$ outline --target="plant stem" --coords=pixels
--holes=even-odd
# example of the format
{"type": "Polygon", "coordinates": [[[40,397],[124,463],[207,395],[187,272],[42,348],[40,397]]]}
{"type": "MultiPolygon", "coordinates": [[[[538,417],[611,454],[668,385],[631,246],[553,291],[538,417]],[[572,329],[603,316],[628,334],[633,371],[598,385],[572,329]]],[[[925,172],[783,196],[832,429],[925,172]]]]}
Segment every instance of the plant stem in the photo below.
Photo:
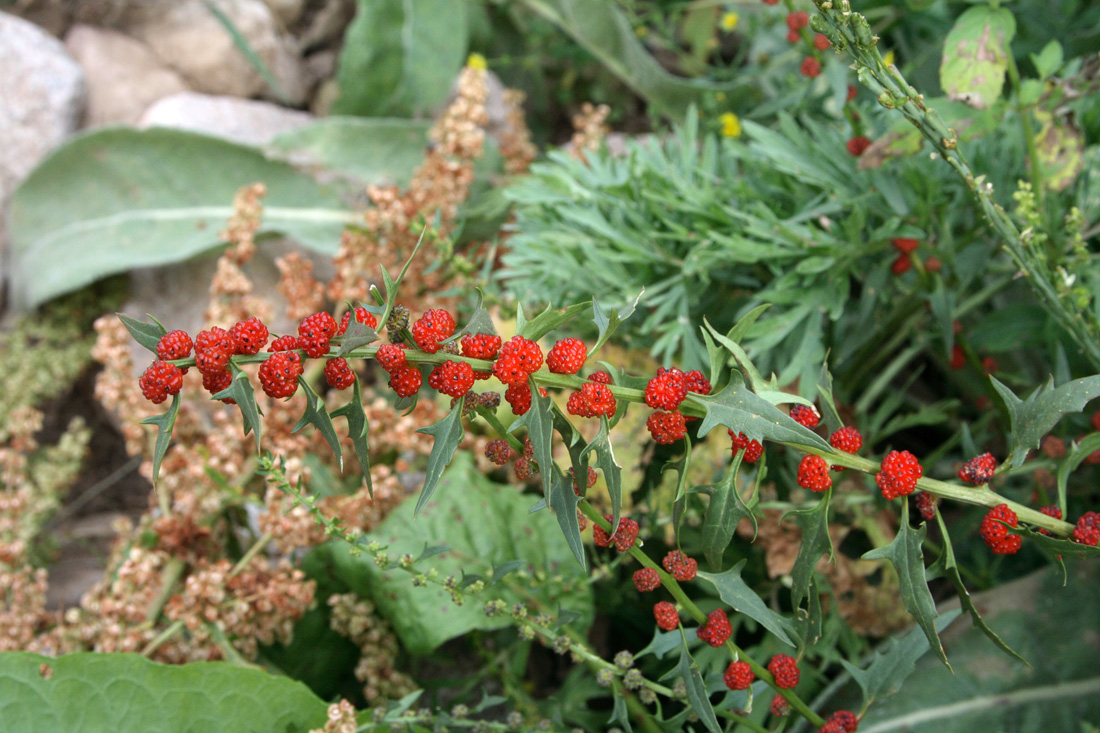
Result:
{"type": "Polygon", "coordinates": [[[226,580],[233,578],[243,570],[271,541],[274,537],[273,533],[269,531],[263,534],[246,552],[227,574],[226,580]]]}
{"type": "Polygon", "coordinates": [[[141,655],[147,657],[151,656],[156,650],[173,636],[184,628],[184,622],[181,620],[177,620],[167,627],[156,637],[147,644],[141,651],[141,655]]]}

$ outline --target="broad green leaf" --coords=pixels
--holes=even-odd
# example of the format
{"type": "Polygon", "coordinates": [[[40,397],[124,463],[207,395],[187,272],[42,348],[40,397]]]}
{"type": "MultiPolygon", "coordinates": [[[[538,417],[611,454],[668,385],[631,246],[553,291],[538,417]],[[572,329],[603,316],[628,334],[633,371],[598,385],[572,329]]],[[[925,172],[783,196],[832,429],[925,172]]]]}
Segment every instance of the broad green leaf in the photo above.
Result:
{"type": "MultiPolygon", "coordinates": [[[[594,451],[596,455],[596,464],[603,473],[612,506],[612,535],[618,528],[621,510],[622,494],[622,483],[621,466],[617,465],[611,440],[609,422],[607,416],[601,416],[601,427],[596,436],[583,448],[582,455],[594,451]]],[[[578,474],[578,486],[582,480],[578,474]]]]}
{"type": "Polygon", "coordinates": [[[315,165],[351,176],[363,182],[392,183],[401,186],[407,185],[414,171],[424,161],[431,122],[405,119],[365,118],[336,116],[319,119],[311,124],[277,135],[266,148],[271,154],[286,158],[300,164],[315,165]]]}
{"type": "Polygon", "coordinates": [[[732,84],[715,85],[683,79],[670,74],[647,52],[635,33],[630,21],[613,0],[522,0],[522,4],[555,24],[601,62],[613,74],[662,113],[681,120],[690,106],[702,102],[705,96],[722,91],[730,94],[737,86],[732,84]]]}
{"type": "Polygon", "coordinates": [[[722,601],[737,611],[755,620],[785,644],[795,646],[786,632],[788,621],[769,608],[741,577],[741,572],[748,560],[744,559],[722,574],[698,572],[698,577],[709,582],[716,588],[722,601]]]}
{"type": "Polygon", "coordinates": [[[711,733],[721,733],[722,729],[718,723],[707,693],[707,689],[701,675],[700,668],[690,654],[687,645],[686,637],[681,629],[679,630],[681,653],[677,666],[661,677],[662,681],[668,679],[682,679],[686,687],[688,702],[700,720],[711,733]]]}
{"type": "Polygon", "coordinates": [[[357,376],[354,382],[352,396],[349,402],[331,413],[332,417],[345,417],[348,425],[348,433],[353,445],[360,464],[361,470],[366,481],[369,494],[373,499],[373,488],[370,469],[369,449],[368,438],[369,427],[363,407],[360,381],[357,376]]]}
{"type": "Polygon", "coordinates": [[[636,659],[648,654],[652,654],[658,659],[662,659],[673,651],[680,648],[681,644],[681,638],[679,629],[675,629],[671,631],[663,631],[658,627],[654,626],[654,636],[650,643],[645,647],[634,655],[636,659]]]}
{"type": "Polygon", "coordinates": [[[1012,467],[1019,467],[1026,458],[1028,451],[1038,447],[1042,439],[1064,415],[1081,411],[1089,401],[1100,395],[1100,374],[1072,381],[1055,388],[1051,378],[1024,400],[1020,400],[1011,390],[994,377],[990,377],[993,386],[1003,399],[1011,420],[1011,432],[1009,450],[1009,460],[1012,467]]]}
{"type": "Polygon", "coordinates": [[[598,336],[596,344],[588,351],[590,355],[595,353],[604,345],[617,329],[619,325],[631,316],[634,312],[640,299],[644,294],[645,290],[643,287],[634,301],[625,306],[621,310],[613,309],[606,315],[596,299],[592,299],[593,320],[598,330],[598,336]]]}
{"type": "MultiPolygon", "coordinates": [[[[1050,324],[1047,312],[1040,306],[1033,303],[1014,303],[1001,308],[995,309],[984,318],[972,329],[968,329],[968,336],[971,346],[976,350],[998,353],[1009,352],[1023,348],[1038,348],[1049,338],[1050,324]]],[[[946,325],[947,338],[953,341],[953,331],[950,320],[946,325]]],[[[950,343],[945,350],[945,355],[949,353],[950,343]]]]}
{"type": "Polygon", "coordinates": [[[449,0],[359,0],[355,17],[345,33],[343,50],[339,59],[336,78],[339,94],[332,111],[339,115],[382,116],[425,116],[445,100],[467,55],[467,3],[449,0]]]}
{"type": "Polygon", "coordinates": [[[541,313],[533,319],[526,320],[521,327],[517,319],[517,334],[525,338],[535,341],[573,319],[591,308],[591,302],[583,302],[559,309],[554,309],[549,306],[541,313]]]}
{"type": "Polygon", "coordinates": [[[1015,33],[1017,22],[1009,9],[979,5],[969,9],[960,16],[946,38],[940,72],[941,86],[951,100],[961,101],[977,109],[987,108],[1000,98],[1008,63],[1009,45],[1015,33]]]}
{"type": "Polygon", "coordinates": [[[313,550],[303,564],[310,576],[332,578],[361,597],[372,599],[383,616],[391,621],[404,647],[412,654],[427,654],[446,641],[476,629],[497,629],[512,625],[510,617],[487,617],[482,606],[490,598],[499,598],[510,605],[533,595],[542,608],[579,612],[582,618],[577,628],[583,633],[592,620],[593,610],[591,592],[585,574],[563,542],[557,522],[548,512],[526,513],[531,498],[487,479],[467,452],[458,453],[440,480],[441,490],[417,518],[409,500],[392,512],[361,544],[377,541],[385,544],[390,558],[396,560],[406,553],[417,556],[426,546],[448,545],[450,549],[431,558],[424,569],[436,568],[441,577],[477,574],[496,577],[494,568],[508,568],[517,559],[531,574],[545,572],[548,578],[562,578],[534,584],[504,582],[493,585],[491,594],[467,597],[462,606],[456,606],[445,589],[434,584],[414,588],[409,574],[397,568],[380,569],[368,552],[354,556],[347,543],[328,543],[313,550]]]}
{"type": "Polygon", "coordinates": [[[704,554],[712,570],[719,570],[724,553],[732,539],[737,526],[742,519],[748,519],[754,527],[754,539],[757,528],[756,517],[742,499],[737,484],[737,475],[745,452],[741,451],[735,454],[725,479],[719,484],[713,486],[709,503],[703,522],[703,544],[704,554]]]}
{"type": "Polygon", "coordinates": [[[239,188],[261,180],[268,188],[260,234],[281,233],[322,254],[333,255],[337,250],[342,229],[357,216],[346,210],[337,195],[285,163],[268,160],[254,148],[191,132],[161,128],[147,129],[105,128],[78,135],[53,153],[29,175],[12,196],[8,219],[11,248],[13,297],[19,307],[30,307],[114,273],[183,261],[220,245],[219,233],[233,213],[232,200],[239,188]]]}
{"type": "Polygon", "coordinates": [[[587,570],[587,563],[577,515],[577,506],[579,498],[572,489],[572,484],[554,462],[540,464],[540,472],[543,476],[550,475],[552,479],[548,503],[566,540],[566,543],[577,562],[583,570],[587,570]]]}
{"type": "Polygon", "coordinates": [[[127,329],[133,339],[145,348],[155,354],[160,338],[166,334],[167,330],[154,318],[154,323],[147,323],[133,318],[124,314],[118,313],[117,316],[127,329]]]}
{"type": "Polygon", "coordinates": [[[1085,137],[1071,116],[1058,117],[1044,110],[1036,110],[1035,115],[1040,124],[1040,130],[1036,133],[1034,141],[1038,160],[1042,165],[1044,181],[1049,188],[1055,191],[1061,191],[1067,188],[1077,177],[1084,165],[1085,137]]]}
{"type": "Polygon", "coordinates": [[[771,440],[831,452],[832,448],[822,438],[795,421],[768,401],[753,393],[742,383],[734,381],[717,395],[689,395],[687,399],[699,403],[707,410],[697,434],[702,437],[715,427],[721,425],[738,432],[744,432],[750,439],[771,440]]]}
{"type": "Polygon", "coordinates": [[[1040,79],[1045,79],[1055,73],[1061,68],[1064,58],[1064,54],[1062,46],[1057,40],[1051,40],[1046,44],[1038,55],[1032,53],[1030,56],[1040,79]]]}
{"type": "Polygon", "coordinates": [[[211,399],[219,400],[224,399],[233,399],[241,413],[244,426],[244,434],[253,433],[256,441],[257,452],[261,451],[261,443],[262,423],[260,419],[261,413],[256,402],[253,388],[248,376],[235,364],[230,361],[230,368],[232,375],[232,380],[228,388],[212,395],[211,399]]]}
{"type": "Polygon", "coordinates": [[[449,414],[437,423],[429,427],[417,429],[417,432],[433,436],[434,440],[432,449],[429,456],[424,485],[418,498],[413,516],[418,515],[424,510],[435,491],[447,466],[452,460],[464,434],[462,415],[465,397],[461,397],[456,403],[449,414]]]}
{"type": "Polygon", "coordinates": [[[6,731],[109,731],[142,733],[213,730],[265,733],[272,731],[302,730],[321,727],[326,719],[327,704],[300,682],[254,669],[235,666],[222,662],[199,662],[182,665],[156,664],[138,654],[79,653],[54,658],[23,652],[0,653],[0,718],[6,731]]]}
{"type": "Polygon", "coordinates": [[[796,561],[791,571],[792,582],[791,591],[793,608],[799,608],[802,600],[809,591],[816,566],[822,555],[828,553],[830,561],[834,561],[834,550],[828,524],[828,512],[832,489],[829,489],[817,504],[812,507],[790,511],[782,516],[780,522],[791,519],[801,528],[801,543],[796,561]]]}
{"type": "Polygon", "coordinates": [[[1083,558],[1093,558],[1100,557],[1100,546],[1091,546],[1078,543],[1068,539],[1060,539],[1053,536],[1043,535],[1026,528],[1009,531],[1022,536],[1025,542],[1032,543],[1040,547],[1054,556],[1061,556],[1083,558]]]}
{"type": "Polygon", "coordinates": [[[312,425],[322,434],[337,460],[339,470],[343,471],[343,462],[342,449],[331,418],[321,397],[314,391],[305,378],[300,376],[298,380],[306,399],[306,408],[302,416],[294,426],[291,432],[297,432],[307,425],[312,425]]]}
{"type": "MultiPolygon", "coordinates": [[[[532,405],[525,414],[514,420],[508,431],[514,433],[521,427],[526,429],[527,437],[532,443],[535,460],[538,464],[545,498],[549,500],[552,481],[552,472],[543,468],[553,465],[552,449],[553,427],[552,398],[542,396],[537,385],[531,383],[532,405]]],[[[583,476],[577,480],[585,480],[583,476]]]]}
{"type": "Polygon", "coordinates": [[[897,572],[902,600],[905,607],[914,617],[941,661],[950,669],[943,647],[936,630],[935,620],[938,614],[927,583],[922,551],[922,544],[928,528],[923,523],[919,529],[913,529],[909,523],[908,501],[902,501],[902,513],[898,534],[889,545],[869,551],[863,555],[863,559],[885,559],[890,561],[897,572]]]}
{"type": "MultiPolygon", "coordinates": [[[[916,662],[930,649],[928,638],[916,627],[900,638],[892,638],[882,645],[874,655],[869,666],[864,670],[844,660],[840,661],[862,690],[865,709],[872,704],[899,691],[904,681],[914,672],[916,662]]],[[[936,621],[935,627],[936,634],[946,628],[961,612],[957,610],[944,612],[936,621]]]]}
{"type": "Polygon", "coordinates": [[[148,417],[142,420],[142,424],[156,425],[158,430],[157,436],[154,447],[152,474],[154,486],[159,476],[159,470],[170,443],[174,426],[182,399],[178,393],[172,397],[172,402],[167,412],[160,415],[148,417]]]}

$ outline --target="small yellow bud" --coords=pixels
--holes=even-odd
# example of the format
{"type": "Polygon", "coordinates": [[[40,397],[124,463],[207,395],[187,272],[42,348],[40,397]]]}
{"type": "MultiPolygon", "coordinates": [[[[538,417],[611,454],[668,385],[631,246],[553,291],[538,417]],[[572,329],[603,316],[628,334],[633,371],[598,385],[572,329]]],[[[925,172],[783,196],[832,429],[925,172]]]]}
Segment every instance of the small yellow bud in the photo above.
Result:
{"type": "Polygon", "coordinates": [[[731,32],[737,27],[739,20],[739,15],[735,12],[727,12],[722,17],[720,21],[720,26],[723,31],[727,32],[731,32]]]}
{"type": "Polygon", "coordinates": [[[478,70],[487,70],[487,61],[484,56],[478,53],[472,53],[468,55],[466,63],[467,67],[478,70]]]}
{"type": "Polygon", "coordinates": [[[895,55],[893,49],[885,53],[883,57],[884,63],[888,66],[894,64],[895,60],[895,55]]]}
{"type": "Polygon", "coordinates": [[[739,117],[734,113],[728,112],[722,114],[719,118],[722,126],[721,133],[724,137],[733,138],[739,138],[742,132],[742,126],[739,117]]]}

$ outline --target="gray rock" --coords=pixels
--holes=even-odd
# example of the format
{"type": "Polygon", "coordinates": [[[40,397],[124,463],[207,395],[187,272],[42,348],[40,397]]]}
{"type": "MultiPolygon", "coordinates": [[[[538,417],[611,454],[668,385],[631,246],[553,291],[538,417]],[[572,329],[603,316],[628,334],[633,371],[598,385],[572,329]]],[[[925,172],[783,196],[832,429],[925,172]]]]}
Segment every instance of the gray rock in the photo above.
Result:
{"type": "Polygon", "coordinates": [[[307,113],[291,110],[271,103],[232,97],[204,95],[194,92],[183,92],[159,100],[148,109],[138,122],[139,127],[162,126],[199,132],[246,144],[263,145],[280,133],[295,129],[311,122],[314,118],[307,113]]]}
{"type": "Polygon", "coordinates": [[[305,0],[263,0],[284,28],[289,28],[295,24],[301,16],[306,4],[305,0]]]}
{"type": "MultiPolygon", "coordinates": [[[[126,32],[146,43],[164,64],[179,72],[191,88],[201,92],[247,98],[260,95],[271,98],[276,96],[235,43],[229,32],[202,0],[181,0],[155,4],[156,13],[147,11],[126,32]]],[[[263,0],[213,0],[215,4],[269,69],[286,94],[286,102],[295,105],[304,104],[308,92],[304,68],[294,40],[279,29],[279,23],[263,0]]]]}
{"type": "Polygon", "coordinates": [[[66,48],[84,69],[88,91],[84,125],[135,124],[147,107],[158,99],[187,90],[186,84],[177,73],[161,65],[156,57],[146,45],[116,31],[84,25],[75,25],[65,37],[66,48]]]}

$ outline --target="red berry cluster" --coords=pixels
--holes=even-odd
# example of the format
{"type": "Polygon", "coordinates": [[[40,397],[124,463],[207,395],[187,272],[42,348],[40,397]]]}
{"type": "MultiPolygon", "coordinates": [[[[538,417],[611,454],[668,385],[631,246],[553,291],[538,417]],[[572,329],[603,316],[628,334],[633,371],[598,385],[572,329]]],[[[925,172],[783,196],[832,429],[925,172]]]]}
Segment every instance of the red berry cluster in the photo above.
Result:
{"type": "Polygon", "coordinates": [[[732,690],[744,690],[749,688],[755,679],[755,675],[750,666],[746,661],[732,661],[727,668],[723,676],[723,680],[726,686],[732,690]]]}
{"type": "Polygon", "coordinates": [[[697,629],[698,637],[713,647],[722,647],[732,634],[732,628],[725,610],[716,609],[707,616],[707,622],[697,629]]]}
{"type": "Polygon", "coordinates": [[[338,357],[327,360],[323,371],[327,384],[336,389],[345,389],[351,386],[355,380],[355,374],[349,365],[346,359],[342,357],[338,357]]]}
{"type": "Polygon", "coordinates": [[[587,358],[587,348],[583,342],[575,338],[567,338],[557,341],[546,356],[546,363],[550,372],[560,374],[577,374],[583,366],[587,358]]]}
{"type": "Polygon", "coordinates": [[[834,712],[823,726],[819,728],[818,733],[854,733],[858,730],[859,720],[855,714],[845,710],[834,712]]]}
{"type": "Polygon", "coordinates": [[[236,345],[237,353],[251,355],[257,354],[266,345],[270,335],[267,327],[255,316],[234,325],[228,332],[236,345]]]}
{"type": "MultiPolygon", "coordinates": [[[[377,328],[377,321],[374,315],[362,306],[354,307],[355,318],[357,323],[362,324],[372,329],[377,328]]],[[[343,315],[335,335],[344,336],[347,331],[353,311],[347,311],[343,315]]]]}
{"type": "Polygon", "coordinates": [[[541,350],[535,342],[517,335],[501,346],[499,355],[493,367],[493,372],[500,382],[510,385],[526,382],[529,376],[540,368],[543,362],[543,356],[541,350]]]}
{"type": "Polygon", "coordinates": [[[794,688],[799,683],[800,672],[795,659],[787,655],[779,653],[773,656],[767,666],[768,671],[771,673],[775,680],[775,685],[780,688],[789,689],[794,688]]]}
{"type": "Polygon", "coordinates": [[[772,700],[769,708],[772,715],[778,717],[787,717],[789,714],[789,702],[783,697],[781,693],[777,693],[772,700]]]}
{"type": "Polygon", "coordinates": [[[512,450],[507,440],[501,439],[489,441],[485,448],[485,455],[491,462],[499,466],[505,465],[512,455],[512,450]]]}
{"type": "Polygon", "coordinates": [[[872,143],[872,142],[867,136],[859,135],[849,139],[846,144],[847,151],[854,157],[860,157],[872,143]]]}
{"type": "Polygon", "coordinates": [[[820,416],[816,409],[810,406],[799,404],[793,404],[789,410],[789,414],[792,419],[811,430],[815,428],[819,424],[820,416]]]}
{"type": "MultiPolygon", "coordinates": [[[[633,547],[639,533],[639,525],[637,521],[623,516],[620,520],[619,526],[614,535],[610,534],[596,523],[593,527],[593,540],[596,545],[602,547],[607,547],[613,543],[619,552],[626,552],[633,547]]],[[[612,522],[612,515],[604,515],[605,520],[612,522]]]]}
{"type": "Polygon", "coordinates": [[[831,446],[837,450],[852,454],[856,454],[862,447],[862,436],[856,428],[849,426],[845,426],[832,433],[829,440],[831,446]]]}
{"type": "Polygon", "coordinates": [[[686,433],[685,417],[679,410],[668,412],[654,412],[647,419],[647,428],[657,444],[671,444],[683,438],[686,433]]]}
{"type": "Polygon", "coordinates": [[[1018,526],[1018,516],[1005,504],[1000,504],[989,511],[982,520],[980,526],[980,535],[985,543],[997,554],[1014,554],[1021,548],[1021,536],[1009,533],[1006,524],[1014,528],[1018,526]]]}
{"type": "Polygon", "coordinates": [[[411,327],[412,336],[418,348],[427,353],[436,353],[441,347],[441,342],[453,336],[457,327],[453,316],[445,310],[439,309],[430,309],[421,316],[411,327]]]}
{"type": "Polygon", "coordinates": [[[687,384],[684,373],[677,369],[673,368],[668,370],[659,369],[657,375],[648,381],[644,394],[646,404],[653,409],[672,411],[677,409],[688,393],[687,384]]]}
{"type": "Polygon", "coordinates": [[[998,463],[991,453],[986,452],[967,461],[958,473],[958,477],[963,481],[977,485],[982,485],[988,482],[994,474],[998,463]]]}
{"type": "Polygon", "coordinates": [[[665,601],[660,601],[654,605],[654,615],[658,627],[665,631],[671,631],[677,628],[679,624],[679,614],[676,608],[672,603],[665,601]]]}
{"type": "Polygon", "coordinates": [[[237,346],[229,332],[217,327],[199,332],[195,340],[195,351],[196,367],[205,374],[211,374],[222,371],[228,368],[230,357],[236,353],[237,346]]]}
{"type": "Polygon", "coordinates": [[[801,460],[797,474],[797,481],[800,486],[814,492],[821,492],[826,490],[833,484],[830,476],[828,463],[821,457],[815,454],[807,454],[801,460]]]}
{"type": "Polygon", "coordinates": [[[920,515],[924,521],[930,521],[935,518],[937,511],[937,499],[932,495],[925,491],[916,492],[915,499],[917,508],[920,515]]]}
{"type": "MultiPolygon", "coordinates": [[[[494,334],[465,334],[461,340],[461,352],[464,357],[493,361],[497,358],[502,344],[501,338],[494,334]]],[[[492,372],[474,371],[475,379],[480,380],[487,379],[492,376],[492,372]]]]}
{"type": "MultiPolygon", "coordinates": [[[[191,354],[193,347],[192,339],[184,330],[174,330],[161,337],[156,347],[156,353],[160,360],[167,361],[187,358],[191,354]]],[[[182,371],[186,374],[186,368],[182,371]]]]}
{"type": "Polygon", "coordinates": [[[1100,514],[1093,511],[1088,511],[1077,521],[1073,534],[1073,538],[1077,543],[1093,546],[1097,546],[1100,541],[1100,514]]]}
{"type": "Polygon", "coordinates": [[[304,368],[300,356],[297,351],[277,351],[259,366],[258,376],[263,390],[268,396],[277,399],[290,397],[296,390],[298,377],[302,375],[304,368]]]}
{"type": "Polygon", "coordinates": [[[457,399],[465,394],[472,388],[475,381],[474,371],[471,365],[466,362],[451,360],[447,360],[434,368],[430,374],[428,382],[430,387],[442,393],[457,399]]]}
{"type": "Polygon", "coordinates": [[[164,402],[168,396],[178,394],[183,385],[183,373],[177,366],[156,359],[143,373],[139,381],[139,385],[144,397],[156,404],[164,402]]]}
{"type": "Polygon", "coordinates": [[[647,592],[655,589],[661,584],[659,572],[653,568],[645,567],[639,569],[633,573],[633,583],[639,592],[647,592]]]}
{"type": "Polygon", "coordinates": [[[616,410],[617,404],[614,396],[609,387],[601,383],[589,381],[583,384],[580,391],[572,393],[567,402],[567,413],[583,417],[613,416],[616,410]]]}
{"type": "Polygon", "coordinates": [[[662,565],[666,571],[670,573],[677,581],[684,582],[692,580],[696,577],[698,566],[698,562],[694,559],[689,557],[680,550],[673,550],[666,554],[662,561],[662,565]]]}
{"type": "Polygon", "coordinates": [[[732,443],[732,451],[735,455],[738,451],[745,451],[742,461],[749,464],[754,463],[759,460],[763,453],[763,448],[761,443],[754,439],[750,441],[743,432],[736,434],[735,436],[732,429],[728,430],[732,443]]]}
{"type": "Polygon", "coordinates": [[[880,472],[875,475],[876,482],[886,500],[892,500],[900,496],[907,496],[915,490],[917,481],[923,474],[923,470],[915,456],[907,451],[892,450],[883,459],[880,472]]]}
{"type": "MultiPolygon", "coordinates": [[[[1041,514],[1057,519],[1062,519],[1063,515],[1061,508],[1056,505],[1049,505],[1043,507],[1039,510],[1041,514]]],[[[1037,531],[1042,534],[1049,535],[1049,531],[1043,528],[1039,528],[1037,531]]]]}
{"type": "MultiPolygon", "coordinates": [[[[567,477],[570,479],[574,493],[579,497],[581,494],[579,485],[576,479],[574,468],[570,467],[567,472],[567,477]]],[[[598,477],[595,470],[590,465],[587,469],[587,477],[586,488],[591,488],[596,482],[598,477]]]]}
{"type": "Polygon", "coordinates": [[[338,325],[332,315],[326,312],[318,312],[307,317],[300,322],[298,328],[298,347],[304,351],[310,358],[320,358],[328,354],[331,340],[336,334],[338,325]]]}

